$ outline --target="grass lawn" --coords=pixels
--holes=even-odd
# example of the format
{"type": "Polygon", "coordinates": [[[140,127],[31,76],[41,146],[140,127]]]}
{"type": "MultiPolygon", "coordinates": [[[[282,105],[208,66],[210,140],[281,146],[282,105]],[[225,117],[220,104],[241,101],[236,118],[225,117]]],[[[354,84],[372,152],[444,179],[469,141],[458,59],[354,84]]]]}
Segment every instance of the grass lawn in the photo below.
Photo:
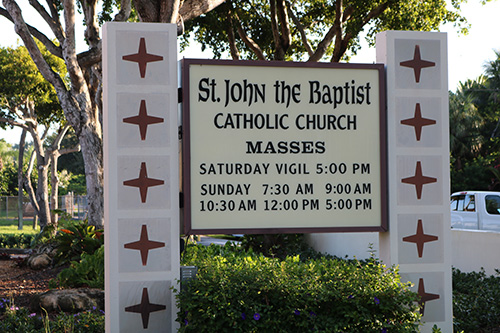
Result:
{"type": "Polygon", "coordinates": [[[23,229],[18,231],[17,219],[0,219],[0,235],[18,235],[20,234],[33,235],[37,234],[40,230],[38,225],[36,229],[33,229],[33,219],[25,219],[23,222],[23,229]]]}

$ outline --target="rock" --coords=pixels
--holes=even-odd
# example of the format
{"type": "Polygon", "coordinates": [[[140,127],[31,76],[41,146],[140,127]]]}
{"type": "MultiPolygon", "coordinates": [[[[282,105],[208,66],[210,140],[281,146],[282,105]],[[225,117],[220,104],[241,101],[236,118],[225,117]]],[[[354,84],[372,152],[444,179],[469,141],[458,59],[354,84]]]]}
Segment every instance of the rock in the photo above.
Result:
{"type": "Polygon", "coordinates": [[[47,242],[49,243],[43,243],[39,245],[38,245],[34,248],[33,253],[40,254],[44,253],[48,254],[51,258],[55,257],[55,256],[57,252],[57,244],[52,242],[47,242]]]}
{"type": "Polygon", "coordinates": [[[30,310],[33,312],[39,312],[42,308],[49,312],[58,312],[62,311],[66,312],[75,313],[94,309],[99,310],[104,310],[104,291],[99,289],[81,288],[77,289],[66,289],[62,290],[58,289],[50,290],[44,293],[33,296],[30,302],[30,310]]]}
{"type": "Polygon", "coordinates": [[[52,261],[52,259],[48,254],[44,253],[40,254],[37,254],[30,257],[29,258],[27,263],[30,268],[35,270],[39,270],[45,268],[46,268],[51,265],[52,261]]]}

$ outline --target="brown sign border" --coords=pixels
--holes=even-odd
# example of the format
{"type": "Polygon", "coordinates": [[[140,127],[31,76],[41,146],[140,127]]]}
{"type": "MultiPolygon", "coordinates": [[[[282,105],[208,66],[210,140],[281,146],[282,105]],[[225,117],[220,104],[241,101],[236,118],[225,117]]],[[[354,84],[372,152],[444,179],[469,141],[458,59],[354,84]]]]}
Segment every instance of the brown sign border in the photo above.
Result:
{"type": "Polygon", "coordinates": [[[383,232],[388,231],[387,190],[387,135],[386,112],[386,95],[385,68],[384,64],[362,64],[340,63],[297,62],[267,61],[214,60],[208,59],[191,59],[185,58],[180,60],[182,77],[182,159],[182,181],[183,207],[181,215],[184,223],[184,231],[185,235],[196,234],[265,234],[288,233],[321,233],[344,232],[383,232]],[[380,177],[381,183],[381,225],[374,227],[311,227],[291,228],[287,227],[279,228],[235,228],[193,229],[191,222],[191,197],[190,132],[189,75],[192,64],[200,65],[277,67],[327,68],[358,69],[375,69],[379,71],[380,131],[379,131],[381,171],[380,177]]]}

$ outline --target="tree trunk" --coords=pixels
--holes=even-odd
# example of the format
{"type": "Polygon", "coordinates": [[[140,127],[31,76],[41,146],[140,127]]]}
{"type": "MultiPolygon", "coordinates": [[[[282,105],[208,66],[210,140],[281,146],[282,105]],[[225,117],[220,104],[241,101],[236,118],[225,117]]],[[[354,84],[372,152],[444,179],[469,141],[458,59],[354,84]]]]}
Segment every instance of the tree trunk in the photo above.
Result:
{"type": "Polygon", "coordinates": [[[82,129],[79,139],[80,144],[85,166],[86,183],[87,191],[88,213],[88,224],[95,226],[99,229],[103,228],[104,222],[103,186],[102,140],[101,136],[91,127],[89,126],[82,129]]]}
{"type": "Polygon", "coordinates": [[[48,163],[45,164],[41,163],[37,163],[38,167],[38,180],[36,192],[36,199],[38,203],[39,209],[39,215],[38,213],[41,230],[52,223],[51,218],[49,202],[48,193],[48,163]]]}
{"type": "Polygon", "coordinates": [[[37,203],[40,228],[42,229],[51,224],[48,190],[48,170],[50,162],[50,159],[46,156],[43,145],[43,140],[47,132],[41,138],[38,133],[36,123],[28,123],[28,129],[32,137],[34,145],[34,150],[36,154],[37,163],[36,161],[38,176],[37,187],[35,193],[35,199],[37,203]]]}
{"type": "Polygon", "coordinates": [[[23,218],[24,220],[23,213],[23,172],[22,172],[24,156],[25,144],[26,133],[26,129],[22,129],[22,132],[19,145],[18,162],[18,230],[23,230],[23,218]]]}
{"type": "Polygon", "coordinates": [[[57,210],[59,209],[58,202],[58,198],[59,178],[57,172],[59,153],[57,150],[51,153],[50,157],[51,163],[50,162],[51,176],[51,191],[50,198],[51,212],[51,216],[52,224],[57,228],[58,221],[58,217],[57,210]]]}

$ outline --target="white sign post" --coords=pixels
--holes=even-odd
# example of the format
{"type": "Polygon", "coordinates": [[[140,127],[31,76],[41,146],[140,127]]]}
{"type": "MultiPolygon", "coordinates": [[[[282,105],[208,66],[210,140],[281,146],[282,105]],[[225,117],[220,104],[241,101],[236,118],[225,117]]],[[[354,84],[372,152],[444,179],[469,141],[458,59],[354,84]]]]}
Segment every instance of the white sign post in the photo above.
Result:
{"type": "Polygon", "coordinates": [[[431,332],[434,323],[445,332],[452,332],[451,239],[449,200],[449,143],[447,65],[447,50],[446,33],[436,33],[388,31],[377,35],[377,62],[385,63],[387,67],[387,83],[389,206],[389,233],[380,233],[380,254],[386,265],[399,265],[402,280],[413,281],[415,291],[420,295],[424,325],[422,332],[431,332]]]}
{"type": "Polygon", "coordinates": [[[179,171],[178,146],[176,25],[166,24],[106,23],[104,27],[103,44],[104,117],[105,217],[105,292],[106,332],[174,332],[177,326],[175,321],[177,311],[173,289],[179,278],[179,210],[178,193],[179,171]]]}

